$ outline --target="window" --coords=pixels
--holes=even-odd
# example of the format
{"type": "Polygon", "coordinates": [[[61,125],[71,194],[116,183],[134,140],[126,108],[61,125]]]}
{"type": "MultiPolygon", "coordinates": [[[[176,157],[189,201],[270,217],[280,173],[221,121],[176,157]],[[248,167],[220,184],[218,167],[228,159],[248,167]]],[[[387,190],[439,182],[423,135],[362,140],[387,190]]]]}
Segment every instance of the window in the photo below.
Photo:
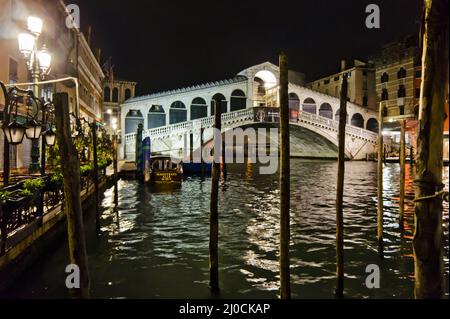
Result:
{"type": "Polygon", "coordinates": [[[384,101],[389,99],[388,94],[388,93],[387,89],[383,89],[382,92],[381,96],[381,100],[384,101]]]}
{"type": "Polygon", "coordinates": [[[415,73],[415,78],[421,78],[422,74],[421,70],[416,70],[415,73]]]}
{"type": "Polygon", "coordinates": [[[406,90],[404,85],[400,85],[398,91],[398,96],[399,98],[407,96],[406,95],[406,90]]]}
{"type": "Polygon", "coordinates": [[[130,89],[126,89],[125,92],[125,100],[129,100],[127,99],[131,98],[131,91],[130,89]]]}
{"type": "Polygon", "coordinates": [[[363,96],[363,106],[368,106],[368,97],[367,96],[363,96]]]}
{"type": "Polygon", "coordinates": [[[367,71],[364,71],[362,72],[363,76],[367,76],[367,71]]]}
{"type": "Polygon", "coordinates": [[[118,88],[114,88],[112,92],[112,102],[113,102],[117,103],[118,101],[118,94],[119,96],[118,88]]]}
{"type": "Polygon", "coordinates": [[[399,79],[407,77],[406,76],[406,70],[402,67],[401,67],[397,74],[397,78],[399,79]]]}
{"type": "Polygon", "coordinates": [[[340,77],[341,76],[336,76],[335,78],[334,76],[334,81],[339,81],[340,77]]]}
{"type": "Polygon", "coordinates": [[[389,75],[385,72],[384,72],[381,77],[381,83],[384,83],[389,81],[389,75]]]}
{"type": "Polygon", "coordinates": [[[111,91],[109,87],[105,87],[104,92],[104,102],[110,102],[111,100],[111,91]]]}
{"type": "Polygon", "coordinates": [[[330,80],[328,79],[326,80],[324,80],[324,84],[329,84],[330,82],[330,80]]]}
{"type": "Polygon", "coordinates": [[[421,92],[420,88],[416,88],[415,91],[415,98],[418,98],[416,99],[420,98],[420,92],[421,92]]]}

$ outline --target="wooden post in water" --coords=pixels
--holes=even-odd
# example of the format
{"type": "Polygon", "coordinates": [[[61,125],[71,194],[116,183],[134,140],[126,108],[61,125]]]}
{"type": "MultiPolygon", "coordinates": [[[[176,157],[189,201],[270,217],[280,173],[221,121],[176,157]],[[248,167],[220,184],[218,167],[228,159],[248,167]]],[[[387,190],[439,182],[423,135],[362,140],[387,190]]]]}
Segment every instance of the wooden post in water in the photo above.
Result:
{"type": "Polygon", "coordinates": [[[115,131],[113,134],[113,159],[114,179],[114,204],[116,208],[118,205],[118,146],[117,135],[115,131]]]}
{"type": "Polygon", "coordinates": [[[99,198],[99,185],[98,170],[97,137],[97,124],[95,120],[91,125],[92,134],[93,140],[93,162],[94,170],[93,174],[94,186],[94,198],[96,222],[96,229],[97,237],[100,233],[100,221],[99,198]]]}
{"type": "Polygon", "coordinates": [[[281,53],[279,57],[280,81],[279,95],[280,101],[280,189],[280,297],[283,299],[291,299],[290,276],[289,246],[290,238],[290,163],[289,118],[288,91],[288,59],[286,53],[281,53]]]}
{"type": "Polygon", "coordinates": [[[213,293],[218,293],[219,291],[218,257],[218,230],[219,226],[218,209],[218,193],[220,173],[220,169],[221,129],[221,101],[218,97],[214,102],[215,112],[214,119],[215,117],[214,126],[215,131],[214,134],[214,153],[212,165],[212,179],[210,205],[210,227],[209,250],[210,283],[209,284],[210,288],[213,293]]]}
{"type": "Polygon", "coordinates": [[[88,298],[90,286],[84,229],[82,210],[80,195],[81,190],[80,185],[80,166],[76,150],[71,137],[68,96],[68,93],[54,93],[53,98],[55,108],[56,130],[57,140],[60,150],[64,187],[64,197],[65,211],[67,218],[67,223],[70,263],[78,266],[80,271],[80,289],[74,289],[71,291],[75,297],[82,298],[88,298]]]}
{"type": "Polygon", "coordinates": [[[419,105],[419,120],[416,161],[415,200],[415,230],[413,242],[415,267],[415,297],[421,299],[442,298],[445,286],[444,277],[442,215],[442,200],[444,184],[442,182],[443,160],[443,133],[445,114],[445,101],[448,90],[448,61],[449,27],[448,20],[449,0],[424,0],[424,16],[422,38],[423,42],[421,95],[419,105]]]}
{"type": "Polygon", "coordinates": [[[403,229],[404,213],[405,190],[405,176],[406,166],[405,168],[406,162],[406,147],[405,143],[406,143],[405,139],[406,129],[406,123],[405,119],[400,121],[401,126],[400,143],[400,154],[399,158],[400,162],[400,183],[399,214],[399,223],[400,229],[403,229]]]}
{"type": "Polygon", "coordinates": [[[383,130],[384,122],[384,113],[383,111],[384,107],[383,102],[380,102],[379,107],[379,121],[378,144],[378,151],[377,174],[377,232],[378,246],[379,252],[381,257],[383,257],[383,169],[384,149],[383,130]]]}
{"type": "Polygon", "coordinates": [[[200,151],[201,169],[201,179],[204,180],[205,174],[205,168],[203,156],[203,147],[204,141],[203,137],[204,133],[204,129],[202,126],[200,129],[200,151]]]}
{"type": "Polygon", "coordinates": [[[337,278],[336,295],[339,299],[343,297],[344,278],[344,239],[343,204],[345,169],[345,141],[346,131],[347,109],[347,91],[348,89],[347,74],[344,72],[340,97],[339,125],[338,148],[338,172],[337,181],[336,204],[336,274],[337,278]]]}

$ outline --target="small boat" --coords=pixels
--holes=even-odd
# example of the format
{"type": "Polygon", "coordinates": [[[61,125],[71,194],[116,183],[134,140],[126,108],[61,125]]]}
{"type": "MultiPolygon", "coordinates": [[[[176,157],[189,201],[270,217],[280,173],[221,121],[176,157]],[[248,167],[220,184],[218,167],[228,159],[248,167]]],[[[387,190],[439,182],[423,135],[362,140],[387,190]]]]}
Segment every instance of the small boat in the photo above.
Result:
{"type": "Polygon", "coordinates": [[[145,182],[153,189],[160,191],[175,189],[180,188],[182,183],[182,162],[174,162],[170,156],[166,156],[160,155],[151,158],[150,169],[145,169],[145,182]]]}

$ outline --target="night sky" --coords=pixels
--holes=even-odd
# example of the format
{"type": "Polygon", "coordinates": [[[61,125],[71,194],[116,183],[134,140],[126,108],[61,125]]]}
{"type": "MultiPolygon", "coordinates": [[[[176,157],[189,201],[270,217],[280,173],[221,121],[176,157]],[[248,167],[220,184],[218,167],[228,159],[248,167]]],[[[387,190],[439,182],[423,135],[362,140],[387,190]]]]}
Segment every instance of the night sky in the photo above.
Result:
{"type": "Polygon", "coordinates": [[[112,55],[115,76],[138,82],[137,94],[142,94],[192,85],[232,77],[242,69],[267,61],[277,64],[279,51],[288,52],[290,69],[305,73],[308,81],[338,71],[341,58],[368,60],[368,56],[377,52],[383,43],[395,41],[408,34],[417,34],[421,15],[421,0],[341,0],[337,1],[323,0],[278,0],[274,1],[256,0],[176,0],[72,0],[65,3],[75,3],[80,6],[82,31],[91,25],[93,46],[102,48],[102,61],[112,55]],[[367,29],[365,25],[365,7],[370,3],[379,4],[381,11],[381,29],[367,29]]]}

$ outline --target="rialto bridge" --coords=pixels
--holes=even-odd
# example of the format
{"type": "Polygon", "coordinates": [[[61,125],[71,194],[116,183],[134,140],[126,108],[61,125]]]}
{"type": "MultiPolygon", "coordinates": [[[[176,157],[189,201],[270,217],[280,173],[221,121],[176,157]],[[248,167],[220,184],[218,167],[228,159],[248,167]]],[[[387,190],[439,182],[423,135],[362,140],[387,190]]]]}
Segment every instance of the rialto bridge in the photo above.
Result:
{"type": "MultiPolygon", "coordinates": [[[[221,106],[223,123],[222,131],[243,127],[275,127],[277,120],[279,68],[268,62],[245,69],[231,79],[133,98],[121,105],[121,139],[120,158],[133,161],[135,154],[135,138],[138,125],[142,124],[144,128],[143,137],[150,137],[152,152],[156,152],[180,157],[187,153],[186,139],[190,139],[191,147],[198,148],[202,140],[205,144],[212,139],[213,129],[214,102],[218,97],[222,102],[221,106]],[[203,139],[199,138],[203,130],[203,139]]],[[[292,71],[289,80],[289,100],[291,131],[291,156],[319,158],[335,158],[337,154],[337,142],[340,100],[336,98],[311,90],[301,86],[301,77],[292,71]]],[[[375,111],[347,102],[346,154],[349,159],[362,159],[375,154],[378,126],[377,115],[375,111]]]]}

